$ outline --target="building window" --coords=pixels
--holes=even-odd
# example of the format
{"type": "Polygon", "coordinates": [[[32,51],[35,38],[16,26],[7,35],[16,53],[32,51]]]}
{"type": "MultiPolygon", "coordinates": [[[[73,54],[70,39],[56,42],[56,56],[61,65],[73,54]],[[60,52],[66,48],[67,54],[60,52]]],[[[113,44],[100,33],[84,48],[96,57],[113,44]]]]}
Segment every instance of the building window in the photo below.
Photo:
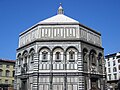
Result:
{"type": "Polygon", "coordinates": [[[83,52],[83,65],[84,71],[87,71],[88,70],[87,59],[88,59],[87,54],[88,50],[86,49],[84,49],[83,52]]]}
{"type": "Polygon", "coordinates": [[[34,62],[34,51],[33,49],[30,53],[30,61],[31,63],[34,62]]]}
{"type": "Polygon", "coordinates": [[[108,66],[110,66],[110,62],[108,62],[108,66]]]}
{"type": "Polygon", "coordinates": [[[32,53],[30,57],[31,58],[31,62],[35,61],[34,60],[34,54],[32,53]]]}
{"type": "Polygon", "coordinates": [[[0,79],[0,84],[2,84],[2,79],[0,79]]]}
{"type": "Polygon", "coordinates": [[[108,74],[108,79],[111,80],[111,74],[108,74]]]}
{"type": "Polygon", "coordinates": [[[119,58],[120,58],[120,54],[119,56],[116,57],[119,58]]]}
{"type": "Polygon", "coordinates": [[[6,65],[6,68],[10,68],[10,65],[6,65]]]}
{"type": "Polygon", "coordinates": [[[106,71],[106,66],[105,68],[105,73],[106,71]]]}
{"type": "Polygon", "coordinates": [[[120,63],[120,59],[119,58],[118,63],[120,63]]]}
{"type": "Polygon", "coordinates": [[[117,77],[117,74],[114,74],[114,78],[116,81],[117,77]]]}
{"type": "Polygon", "coordinates": [[[14,70],[12,74],[13,76],[14,78],[15,72],[14,70]]]}
{"type": "Polygon", "coordinates": [[[100,52],[97,59],[98,59],[98,64],[101,65],[102,65],[102,54],[100,52]]]}
{"type": "Polygon", "coordinates": [[[48,52],[44,51],[42,53],[42,58],[43,60],[47,60],[48,52]]]}
{"type": "Polygon", "coordinates": [[[0,76],[2,76],[3,69],[2,71],[0,68],[0,76]]]}
{"type": "Polygon", "coordinates": [[[120,71],[120,64],[118,67],[120,71]]]}
{"type": "Polygon", "coordinates": [[[21,56],[19,56],[17,61],[19,66],[20,65],[22,64],[22,60],[21,56]]]}
{"type": "Polygon", "coordinates": [[[113,66],[115,66],[115,61],[113,61],[113,66]]]}
{"type": "Polygon", "coordinates": [[[8,80],[5,80],[5,83],[8,84],[8,80]]]}
{"type": "Polygon", "coordinates": [[[15,63],[13,66],[13,69],[15,69],[15,63]]]}
{"type": "Polygon", "coordinates": [[[96,65],[96,55],[95,51],[91,51],[90,54],[90,62],[92,62],[92,65],[96,65]]]}
{"type": "Polygon", "coordinates": [[[115,59],[115,57],[112,58],[115,59]]]}
{"type": "Polygon", "coordinates": [[[111,73],[110,68],[108,68],[108,73],[111,73]]]}
{"type": "Polygon", "coordinates": [[[10,76],[10,71],[8,70],[6,70],[6,75],[7,77],[10,76]]]}
{"type": "Polygon", "coordinates": [[[14,85],[14,80],[12,80],[12,84],[14,85]]]}
{"type": "Polygon", "coordinates": [[[60,60],[60,52],[56,52],[56,59],[59,60],[60,60]]]}
{"type": "Polygon", "coordinates": [[[70,51],[69,54],[69,59],[72,60],[75,58],[75,53],[72,51],[70,51]]]}
{"type": "Polygon", "coordinates": [[[25,56],[24,58],[24,62],[26,65],[27,61],[27,56],[25,56]]]}
{"type": "Polygon", "coordinates": [[[113,72],[116,72],[117,70],[115,66],[113,69],[113,72]]]}
{"type": "Polygon", "coordinates": [[[2,64],[0,64],[0,68],[2,68],[2,64]]]}

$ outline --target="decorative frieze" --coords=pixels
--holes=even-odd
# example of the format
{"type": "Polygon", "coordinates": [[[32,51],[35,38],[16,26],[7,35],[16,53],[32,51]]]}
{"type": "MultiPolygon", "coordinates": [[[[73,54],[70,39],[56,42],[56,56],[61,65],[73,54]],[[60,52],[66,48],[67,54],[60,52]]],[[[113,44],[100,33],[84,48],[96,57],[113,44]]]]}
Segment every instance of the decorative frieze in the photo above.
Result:
{"type": "Polygon", "coordinates": [[[80,28],[80,39],[84,40],[91,43],[101,46],[101,36],[93,32],[83,28],[80,28]]]}
{"type": "Polygon", "coordinates": [[[61,39],[59,38],[63,39],[67,39],[71,38],[76,39],[74,38],[79,38],[79,31],[78,27],[80,26],[77,25],[73,26],[69,25],[70,26],[51,26],[53,27],[49,26],[48,27],[44,26],[39,26],[39,27],[29,31],[28,32],[24,34],[19,37],[19,47],[23,46],[37,39],[38,40],[39,39],[40,40],[45,39],[49,40],[50,39],[56,40],[54,39],[61,39]]]}

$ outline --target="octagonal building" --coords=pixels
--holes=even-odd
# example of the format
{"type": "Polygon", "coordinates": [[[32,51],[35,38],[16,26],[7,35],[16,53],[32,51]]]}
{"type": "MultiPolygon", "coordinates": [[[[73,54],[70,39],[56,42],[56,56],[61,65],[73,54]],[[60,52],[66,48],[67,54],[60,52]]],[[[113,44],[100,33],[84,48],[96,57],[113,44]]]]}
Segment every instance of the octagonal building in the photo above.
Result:
{"type": "Polygon", "coordinates": [[[105,90],[105,82],[104,61],[104,49],[102,48],[101,41],[101,34],[98,32],[86,26],[81,24],[77,21],[65,15],[64,16],[64,11],[61,5],[59,6],[57,15],[54,16],[44,20],[31,27],[23,32],[19,35],[19,45],[17,51],[16,57],[17,57],[16,63],[15,80],[15,84],[14,86],[15,90],[105,90]]]}

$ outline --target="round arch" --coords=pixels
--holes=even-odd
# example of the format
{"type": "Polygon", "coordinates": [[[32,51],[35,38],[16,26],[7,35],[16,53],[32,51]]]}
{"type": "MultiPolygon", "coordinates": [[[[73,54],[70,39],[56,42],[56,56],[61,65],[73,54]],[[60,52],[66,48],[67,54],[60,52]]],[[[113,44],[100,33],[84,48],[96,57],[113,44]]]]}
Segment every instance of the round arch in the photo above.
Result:
{"type": "Polygon", "coordinates": [[[98,53],[93,49],[91,49],[89,54],[93,53],[92,52],[96,54],[98,53]]]}
{"type": "Polygon", "coordinates": [[[89,60],[92,65],[94,66],[98,65],[96,64],[97,60],[97,55],[96,57],[97,54],[95,50],[93,49],[91,49],[89,55],[89,60]]]}
{"type": "Polygon", "coordinates": [[[22,56],[27,55],[28,55],[28,51],[26,49],[22,54],[22,56]]]}
{"type": "Polygon", "coordinates": [[[42,47],[41,47],[38,51],[39,54],[42,49],[46,49],[50,52],[51,52],[50,48],[46,46],[42,47]]]}
{"type": "Polygon", "coordinates": [[[33,48],[31,48],[29,52],[29,53],[34,52],[35,52],[35,49],[33,48]]]}
{"type": "Polygon", "coordinates": [[[101,52],[97,55],[100,56],[102,57],[103,55],[101,52]]]}
{"type": "Polygon", "coordinates": [[[89,49],[85,48],[81,51],[86,52],[88,52],[88,50],[89,49]]]}
{"type": "Polygon", "coordinates": [[[63,50],[64,53],[64,49],[60,46],[57,46],[53,48],[52,51],[53,52],[55,51],[53,50],[60,48],[62,50],[63,50]]]}
{"type": "Polygon", "coordinates": [[[102,53],[99,53],[97,58],[98,60],[99,65],[102,65],[102,61],[103,55],[102,53]]]}
{"type": "Polygon", "coordinates": [[[77,48],[73,46],[70,46],[66,48],[65,53],[70,49],[72,48],[76,50],[78,52],[79,52],[77,48]]]}
{"type": "Polygon", "coordinates": [[[21,53],[18,53],[17,58],[21,56],[21,53]]]}

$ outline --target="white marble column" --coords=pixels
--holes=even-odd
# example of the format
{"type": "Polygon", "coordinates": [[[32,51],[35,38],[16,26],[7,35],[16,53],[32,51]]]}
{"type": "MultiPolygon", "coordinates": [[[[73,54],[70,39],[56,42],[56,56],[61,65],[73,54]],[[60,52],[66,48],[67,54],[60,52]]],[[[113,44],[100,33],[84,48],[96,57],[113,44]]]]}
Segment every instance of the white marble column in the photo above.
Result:
{"type": "Polygon", "coordinates": [[[33,69],[34,73],[33,78],[33,90],[39,90],[39,57],[38,53],[35,53],[34,56],[34,64],[33,69]]]}
{"type": "Polygon", "coordinates": [[[88,90],[92,89],[91,88],[91,82],[90,77],[88,81],[89,81],[88,88],[89,86],[88,90]]]}

